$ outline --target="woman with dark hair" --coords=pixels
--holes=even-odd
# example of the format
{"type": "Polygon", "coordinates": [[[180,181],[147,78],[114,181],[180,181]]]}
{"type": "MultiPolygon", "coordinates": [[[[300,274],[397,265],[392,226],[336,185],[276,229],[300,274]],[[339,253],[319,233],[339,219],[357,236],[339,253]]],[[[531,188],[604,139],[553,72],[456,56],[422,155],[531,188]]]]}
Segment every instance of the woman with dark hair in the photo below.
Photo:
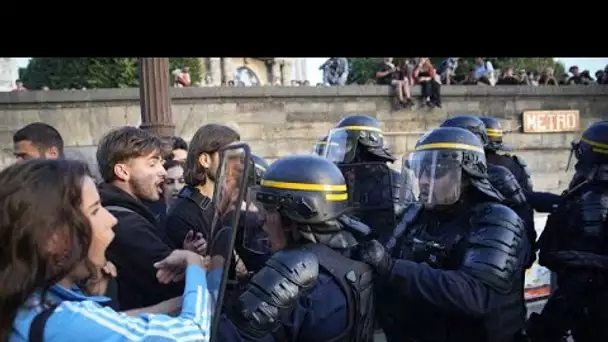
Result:
{"type": "Polygon", "coordinates": [[[78,161],[64,160],[34,160],[12,165],[0,172],[0,240],[4,244],[0,250],[0,341],[65,341],[188,340],[209,341],[212,300],[207,284],[203,258],[192,252],[177,250],[156,264],[158,280],[164,283],[186,278],[181,311],[177,317],[158,314],[119,313],[104,305],[108,298],[90,295],[104,293],[107,276],[103,270],[107,264],[105,253],[114,236],[113,228],[117,221],[100,203],[99,195],[86,165],[78,161]]]}

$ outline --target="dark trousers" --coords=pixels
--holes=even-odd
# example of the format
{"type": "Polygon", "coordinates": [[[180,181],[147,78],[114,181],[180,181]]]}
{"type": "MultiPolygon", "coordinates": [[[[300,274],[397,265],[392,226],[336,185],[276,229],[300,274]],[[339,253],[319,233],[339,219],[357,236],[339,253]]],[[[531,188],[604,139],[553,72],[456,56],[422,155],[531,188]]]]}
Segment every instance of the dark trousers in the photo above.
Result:
{"type": "Polygon", "coordinates": [[[440,95],[440,91],[441,85],[437,82],[433,80],[426,81],[420,82],[422,98],[424,99],[429,98],[432,103],[439,104],[441,103],[440,95]]]}

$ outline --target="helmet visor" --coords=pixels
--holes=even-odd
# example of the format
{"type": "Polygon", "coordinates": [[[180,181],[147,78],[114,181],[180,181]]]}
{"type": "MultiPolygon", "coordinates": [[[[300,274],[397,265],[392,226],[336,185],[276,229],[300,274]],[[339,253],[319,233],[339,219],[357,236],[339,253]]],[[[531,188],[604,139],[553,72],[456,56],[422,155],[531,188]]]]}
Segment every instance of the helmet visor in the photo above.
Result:
{"type": "Polygon", "coordinates": [[[404,201],[416,202],[431,205],[449,205],[453,204],[460,198],[462,178],[462,168],[461,163],[458,157],[458,152],[448,152],[440,150],[428,150],[424,151],[418,151],[411,153],[407,160],[404,160],[402,173],[405,184],[401,188],[402,194],[404,201]]]}
{"type": "MultiPolygon", "coordinates": [[[[251,187],[248,190],[243,227],[243,247],[248,250],[256,254],[265,255],[272,254],[270,236],[279,234],[281,229],[280,224],[277,228],[276,225],[272,226],[279,214],[276,205],[266,204],[258,200],[259,187],[251,187]]],[[[280,223],[280,219],[277,221],[280,223]]]]}
{"type": "Polygon", "coordinates": [[[359,131],[340,129],[334,129],[330,131],[325,148],[324,157],[334,163],[349,163],[354,160],[356,153],[356,149],[359,138],[359,131]]]}

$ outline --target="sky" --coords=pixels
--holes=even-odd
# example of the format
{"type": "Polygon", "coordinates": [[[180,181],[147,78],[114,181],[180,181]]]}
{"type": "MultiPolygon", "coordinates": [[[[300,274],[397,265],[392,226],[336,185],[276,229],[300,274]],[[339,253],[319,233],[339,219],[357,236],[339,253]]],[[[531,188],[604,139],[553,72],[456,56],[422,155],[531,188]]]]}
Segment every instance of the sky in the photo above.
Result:
{"type": "MultiPolygon", "coordinates": [[[[581,71],[584,70],[589,70],[592,76],[598,69],[603,69],[608,63],[608,57],[602,58],[577,58],[555,57],[553,58],[564,63],[567,69],[573,65],[577,65],[581,71]]],[[[306,58],[308,77],[311,84],[316,84],[322,81],[322,72],[318,69],[328,57],[322,57],[320,58],[306,58]]],[[[26,67],[30,58],[17,58],[18,67],[26,67]]]]}

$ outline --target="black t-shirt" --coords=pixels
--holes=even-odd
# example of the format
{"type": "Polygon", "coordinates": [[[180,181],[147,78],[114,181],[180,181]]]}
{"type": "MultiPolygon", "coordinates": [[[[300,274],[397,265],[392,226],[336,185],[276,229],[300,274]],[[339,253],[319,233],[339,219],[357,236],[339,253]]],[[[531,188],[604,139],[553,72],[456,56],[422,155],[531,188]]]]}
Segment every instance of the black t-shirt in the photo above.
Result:
{"type": "MultiPolygon", "coordinates": [[[[393,75],[392,73],[382,77],[377,77],[377,84],[380,85],[390,85],[393,79],[393,75]]],[[[383,62],[378,66],[377,71],[380,72],[384,72],[388,71],[392,69],[392,67],[384,62],[383,62]]]]}
{"type": "MultiPolygon", "coordinates": [[[[205,205],[201,206],[190,199],[180,197],[174,203],[166,216],[163,226],[168,237],[174,245],[181,247],[188,232],[191,230],[195,233],[201,232],[208,243],[210,243],[210,231],[214,213],[212,204],[210,198],[205,205]]],[[[199,190],[192,188],[194,192],[199,190]]]]}

